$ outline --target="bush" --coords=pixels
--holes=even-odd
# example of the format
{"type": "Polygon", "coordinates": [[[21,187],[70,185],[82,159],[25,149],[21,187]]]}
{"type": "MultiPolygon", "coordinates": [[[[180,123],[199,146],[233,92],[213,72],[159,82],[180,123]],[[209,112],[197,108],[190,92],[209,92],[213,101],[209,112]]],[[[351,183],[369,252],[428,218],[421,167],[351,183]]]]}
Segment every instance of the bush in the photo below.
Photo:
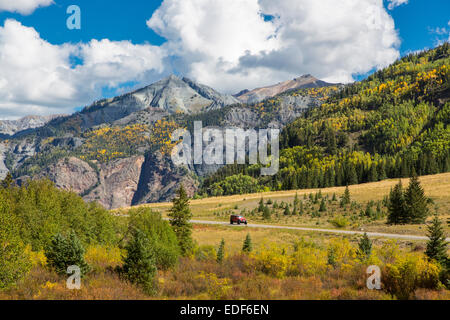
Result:
{"type": "Polygon", "coordinates": [[[161,270],[166,270],[175,266],[180,255],[180,250],[178,244],[178,240],[173,230],[167,221],[162,220],[160,213],[154,212],[147,207],[129,210],[130,218],[128,234],[130,235],[134,234],[137,229],[144,233],[150,243],[150,247],[153,252],[157,268],[161,270]]]}
{"type": "Polygon", "coordinates": [[[212,261],[216,261],[217,257],[217,253],[215,247],[211,245],[203,245],[198,247],[197,247],[194,254],[196,259],[199,261],[205,261],[209,260],[212,261]]]}
{"type": "Polygon", "coordinates": [[[126,279],[132,283],[139,285],[143,288],[144,292],[151,295],[156,293],[156,289],[155,276],[157,271],[155,253],[152,247],[152,243],[146,236],[146,234],[138,229],[136,229],[133,233],[131,238],[126,247],[127,254],[125,258],[123,267],[118,269],[120,274],[126,279]]]}
{"type": "Polygon", "coordinates": [[[83,276],[91,269],[84,259],[85,250],[77,236],[74,232],[71,232],[68,237],[66,237],[59,233],[54,236],[49,246],[45,250],[45,255],[47,259],[48,266],[60,275],[65,275],[69,266],[75,265],[79,267],[83,276]]]}
{"type": "Polygon", "coordinates": [[[122,264],[122,255],[121,250],[117,247],[103,246],[97,245],[88,247],[86,251],[85,258],[88,264],[92,267],[93,271],[98,272],[106,271],[109,268],[114,268],[122,264]]]}
{"type": "Polygon", "coordinates": [[[347,226],[348,226],[349,222],[346,218],[342,217],[336,217],[330,221],[332,225],[338,228],[343,228],[347,226]]]}
{"type": "Polygon", "coordinates": [[[285,254],[285,250],[281,248],[274,245],[262,247],[258,252],[251,254],[251,256],[255,261],[255,266],[257,270],[265,274],[273,277],[282,278],[284,277],[288,269],[289,265],[289,257],[285,254]]]}
{"type": "Polygon", "coordinates": [[[418,288],[436,289],[440,287],[439,275],[441,270],[440,265],[421,256],[408,255],[400,257],[395,264],[387,264],[384,269],[382,279],[386,291],[400,299],[410,299],[418,288]]]}

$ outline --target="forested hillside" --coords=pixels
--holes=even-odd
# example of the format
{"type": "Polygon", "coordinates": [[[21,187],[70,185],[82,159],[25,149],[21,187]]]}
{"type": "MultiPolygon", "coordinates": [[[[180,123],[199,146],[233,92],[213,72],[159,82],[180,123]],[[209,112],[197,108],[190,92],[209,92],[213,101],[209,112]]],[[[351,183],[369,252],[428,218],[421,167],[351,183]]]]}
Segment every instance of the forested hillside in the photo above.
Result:
{"type": "Polygon", "coordinates": [[[282,190],[349,185],[382,180],[387,178],[408,177],[414,174],[424,175],[450,171],[450,86],[449,82],[450,70],[450,50],[448,42],[434,49],[408,55],[386,68],[375,73],[366,79],[340,88],[334,87],[299,90],[283,94],[292,96],[305,95],[319,97],[323,102],[319,107],[311,108],[282,131],[281,137],[280,172],[274,177],[260,177],[259,166],[231,165],[223,168],[205,180],[200,191],[200,195],[220,195],[253,192],[256,186],[261,190],[282,190]],[[243,181],[238,188],[234,187],[237,178],[243,181]]]}

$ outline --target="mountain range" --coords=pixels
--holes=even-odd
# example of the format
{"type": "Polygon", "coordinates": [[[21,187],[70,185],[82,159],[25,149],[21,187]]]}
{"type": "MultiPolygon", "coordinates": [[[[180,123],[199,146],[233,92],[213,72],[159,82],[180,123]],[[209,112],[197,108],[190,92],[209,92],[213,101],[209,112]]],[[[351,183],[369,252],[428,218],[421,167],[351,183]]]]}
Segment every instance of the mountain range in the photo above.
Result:
{"type": "Polygon", "coordinates": [[[307,75],[270,86],[249,91],[245,90],[234,96],[222,94],[207,86],[173,75],[141,89],[113,98],[101,100],[71,115],[48,117],[30,117],[16,121],[0,121],[0,180],[10,173],[19,185],[30,179],[48,178],[61,188],[72,190],[88,201],[97,201],[108,209],[171,200],[180,184],[184,185],[189,195],[218,195],[265,190],[286,190],[300,188],[313,188],[376,181],[387,178],[405,177],[414,173],[427,174],[450,171],[450,84],[450,50],[447,43],[434,49],[406,56],[387,68],[377,71],[365,80],[346,85],[333,85],[307,75]],[[282,129],[279,173],[273,177],[259,177],[260,168],[253,166],[190,165],[186,167],[175,167],[167,153],[171,131],[181,127],[192,129],[193,121],[202,121],[203,127],[276,128],[282,129]]]}
{"type": "MultiPolygon", "coordinates": [[[[156,122],[161,121],[174,122],[184,126],[197,119],[204,121],[204,126],[228,126],[245,128],[264,127],[276,127],[281,128],[296,118],[309,108],[319,105],[319,99],[305,95],[294,96],[288,95],[276,98],[279,104],[278,111],[264,114],[253,105],[243,103],[237,98],[231,95],[222,94],[211,88],[188,79],[173,75],[143,88],[113,98],[97,101],[82,110],[71,115],[40,117],[28,117],[13,121],[0,121],[4,140],[0,142],[0,178],[4,177],[10,170],[19,183],[32,179],[47,177],[53,181],[58,187],[72,190],[81,195],[88,201],[97,201],[107,208],[116,208],[140,203],[170,200],[180,183],[184,183],[191,196],[198,188],[202,178],[218,170],[220,166],[196,165],[186,169],[175,168],[168,157],[155,152],[155,146],[151,144],[136,146],[125,155],[113,157],[107,161],[100,161],[95,157],[87,159],[84,155],[87,149],[92,143],[89,133],[97,134],[100,130],[110,128],[136,128],[136,126],[146,126],[145,138],[151,136],[156,122]]],[[[302,81],[294,81],[296,85],[314,86],[329,85],[310,76],[304,76],[302,81]]],[[[282,86],[277,85],[269,92],[264,93],[268,97],[295,88],[295,84],[286,84],[282,86]]],[[[94,139],[93,154],[100,150],[99,142],[94,139]]],[[[116,139],[111,136],[105,135],[104,139],[116,139]]],[[[252,101],[260,101],[253,97],[252,101]]],[[[261,94],[259,99],[266,97],[261,94]]]]}

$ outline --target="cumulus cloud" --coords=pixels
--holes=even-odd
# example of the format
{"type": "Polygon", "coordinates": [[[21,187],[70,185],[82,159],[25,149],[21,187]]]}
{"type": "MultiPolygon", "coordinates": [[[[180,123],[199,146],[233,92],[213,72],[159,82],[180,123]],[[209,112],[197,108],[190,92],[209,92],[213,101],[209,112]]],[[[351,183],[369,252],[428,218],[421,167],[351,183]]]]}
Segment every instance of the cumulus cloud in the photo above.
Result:
{"type": "Polygon", "coordinates": [[[234,0],[223,1],[207,0],[164,0],[161,6],[147,22],[148,26],[167,40],[163,46],[170,54],[178,69],[185,74],[199,81],[226,92],[234,92],[246,88],[251,88],[285,80],[308,73],[325,80],[337,82],[352,82],[354,73],[365,73],[375,68],[381,68],[393,62],[399,55],[398,49],[399,41],[392,17],[387,13],[381,0],[318,0],[234,0]]]}
{"type": "Polygon", "coordinates": [[[4,26],[0,28],[0,118],[14,118],[29,114],[36,114],[40,115],[73,111],[74,107],[91,103],[93,99],[100,97],[103,87],[115,87],[131,81],[150,81],[156,79],[164,70],[163,63],[164,49],[147,44],[135,45],[128,41],[93,40],[88,43],[55,45],[43,40],[34,28],[27,27],[15,20],[10,19],[5,21],[4,26]]]}
{"type": "Polygon", "coordinates": [[[0,11],[17,12],[26,15],[30,14],[39,7],[43,7],[48,6],[54,3],[53,0],[0,0],[0,11]]]}
{"type": "Polygon", "coordinates": [[[409,0],[388,0],[389,4],[388,2],[388,8],[389,10],[393,10],[394,8],[404,4],[408,4],[409,0]]]}

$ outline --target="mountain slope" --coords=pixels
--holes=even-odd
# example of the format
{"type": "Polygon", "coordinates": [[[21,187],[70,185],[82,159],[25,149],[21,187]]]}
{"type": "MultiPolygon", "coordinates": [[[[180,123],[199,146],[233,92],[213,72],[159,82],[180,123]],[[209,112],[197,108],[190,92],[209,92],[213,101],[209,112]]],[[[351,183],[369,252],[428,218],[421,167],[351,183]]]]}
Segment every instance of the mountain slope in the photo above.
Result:
{"type": "Polygon", "coordinates": [[[63,115],[51,115],[49,116],[27,116],[17,120],[0,120],[0,134],[7,135],[13,135],[19,132],[44,126],[46,124],[52,120],[60,117],[63,115]]]}
{"type": "Polygon", "coordinates": [[[267,98],[273,97],[284,92],[291,90],[295,90],[305,88],[317,88],[329,86],[333,85],[320,80],[308,74],[295,79],[286,81],[270,86],[255,89],[251,91],[247,90],[242,91],[234,96],[242,102],[247,103],[253,103],[261,101],[267,98]]]}
{"type": "MultiPolygon", "coordinates": [[[[388,178],[408,177],[415,174],[424,175],[450,171],[450,45],[446,43],[434,49],[406,56],[385,69],[376,72],[365,80],[348,85],[337,91],[326,94],[320,107],[310,109],[296,120],[286,126],[281,135],[280,170],[274,177],[259,177],[259,167],[237,166],[227,166],[205,179],[200,192],[207,195],[219,195],[224,192],[235,193],[232,183],[239,174],[247,175],[256,180],[249,187],[255,185],[272,190],[286,190],[302,188],[319,188],[348,185],[382,180],[388,178]]],[[[312,89],[289,92],[288,95],[298,95],[305,91],[312,96],[328,88],[312,89]]]]}

